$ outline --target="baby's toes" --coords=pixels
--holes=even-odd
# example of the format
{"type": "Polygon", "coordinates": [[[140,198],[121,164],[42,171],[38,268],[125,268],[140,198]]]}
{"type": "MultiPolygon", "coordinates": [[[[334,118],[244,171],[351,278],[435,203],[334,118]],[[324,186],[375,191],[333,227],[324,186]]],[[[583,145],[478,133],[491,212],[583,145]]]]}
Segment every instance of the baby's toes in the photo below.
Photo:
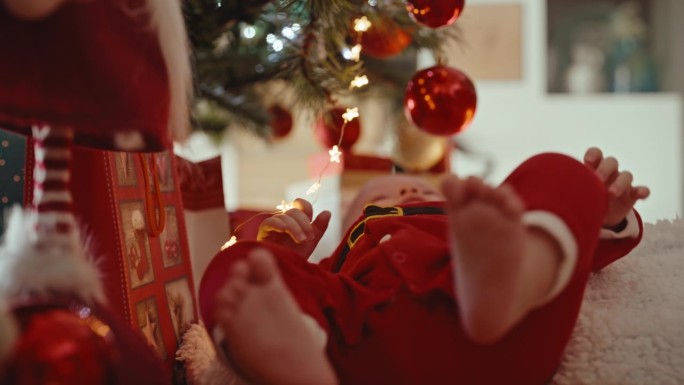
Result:
{"type": "Polygon", "coordinates": [[[504,184],[495,189],[493,199],[496,203],[495,204],[506,214],[513,216],[519,216],[523,214],[524,210],[524,202],[510,185],[506,185],[504,184]]]}
{"type": "Polygon", "coordinates": [[[247,264],[243,261],[238,261],[234,266],[224,287],[217,293],[216,300],[216,306],[219,308],[235,309],[243,299],[248,288],[247,264]]]}
{"type": "Polygon", "coordinates": [[[464,197],[463,185],[463,181],[457,177],[453,175],[448,175],[442,182],[441,186],[443,195],[444,195],[450,207],[458,207],[462,205],[464,197]]]}

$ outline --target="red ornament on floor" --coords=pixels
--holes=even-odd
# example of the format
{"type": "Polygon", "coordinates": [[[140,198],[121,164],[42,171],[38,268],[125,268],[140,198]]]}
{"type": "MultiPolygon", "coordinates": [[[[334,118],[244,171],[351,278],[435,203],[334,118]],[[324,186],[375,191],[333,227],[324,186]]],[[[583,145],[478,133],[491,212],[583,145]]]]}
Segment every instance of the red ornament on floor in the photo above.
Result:
{"type": "Polygon", "coordinates": [[[433,135],[449,136],[459,133],[466,129],[474,116],[476,110],[477,100],[475,88],[471,80],[462,72],[454,68],[442,65],[437,65],[417,72],[409,82],[406,89],[404,101],[404,111],[408,119],[412,121],[417,127],[433,135]]]}
{"type": "Polygon", "coordinates": [[[270,123],[272,131],[272,138],[283,138],[287,136],[291,131],[293,126],[293,118],[290,112],[283,107],[279,105],[274,105],[269,108],[269,112],[271,115],[271,119],[270,123]]]}
{"type": "Polygon", "coordinates": [[[344,133],[342,133],[342,128],[344,124],[344,119],[342,116],[347,110],[343,108],[333,108],[317,120],[314,129],[314,134],[318,141],[328,148],[339,144],[340,150],[349,150],[356,142],[360,135],[360,124],[358,119],[354,119],[348,122],[344,128],[344,133]],[[340,135],[343,135],[342,139],[340,141],[340,135]]]}
{"type": "Polygon", "coordinates": [[[465,0],[407,0],[407,10],[416,22],[431,28],[439,28],[453,23],[460,15],[464,6],[465,0]]]}

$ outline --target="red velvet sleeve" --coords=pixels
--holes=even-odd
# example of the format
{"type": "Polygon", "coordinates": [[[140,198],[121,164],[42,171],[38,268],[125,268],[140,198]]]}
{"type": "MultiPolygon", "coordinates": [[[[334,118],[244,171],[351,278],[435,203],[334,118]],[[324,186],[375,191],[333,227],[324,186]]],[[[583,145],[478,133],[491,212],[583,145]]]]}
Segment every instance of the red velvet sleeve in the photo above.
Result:
{"type": "Polygon", "coordinates": [[[641,218],[638,213],[634,211],[637,220],[639,231],[638,235],[634,237],[615,239],[600,239],[594,254],[593,265],[593,270],[596,271],[601,269],[626,255],[639,244],[643,235],[643,223],[641,218]]]}

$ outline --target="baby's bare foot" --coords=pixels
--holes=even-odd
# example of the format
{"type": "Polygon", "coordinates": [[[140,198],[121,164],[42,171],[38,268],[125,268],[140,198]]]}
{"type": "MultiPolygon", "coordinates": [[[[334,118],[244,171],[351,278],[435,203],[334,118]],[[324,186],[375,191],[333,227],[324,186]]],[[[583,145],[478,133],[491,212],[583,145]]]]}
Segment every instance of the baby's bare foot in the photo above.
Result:
{"type": "Polygon", "coordinates": [[[261,249],[252,252],[246,260],[235,264],[227,285],[217,294],[215,315],[218,324],[223,330],[226,336],[226,354],[231,362],[249,382],[262,384],[293,385],[324,385],[337,383],[333,369],[328,361],[319,335],[305,320],[303,314],[282,280],[272,255],[268,251],[261,249]]]}
{"type": "Polygon", "coordinates": [[[449,217],[452,257],[456,294],[464,330],[476,341],[486,343],[498,339],[510,329],[512,320],[519,320],[521,276],[527,231],[521,220],[524,208],[523,203],[512,188],[505,185],[495,188],[485,185],[481,179],[472,177],[462,180],[452,177],[445,180],[443,184],[443,192],[447,199],[447,213],[449,217]]]}

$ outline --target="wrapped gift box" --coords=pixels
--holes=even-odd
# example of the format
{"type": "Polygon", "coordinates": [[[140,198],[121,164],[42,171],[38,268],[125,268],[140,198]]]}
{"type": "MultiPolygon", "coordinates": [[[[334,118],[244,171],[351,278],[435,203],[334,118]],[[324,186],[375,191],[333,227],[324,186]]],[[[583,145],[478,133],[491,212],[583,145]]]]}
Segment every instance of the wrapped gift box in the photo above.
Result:
{"type": "MultiPolygon", "coordinates": [[[[112,152],[75,147],[73,151],[72,176],[72,190],[76,217],[81,225],[82,232],[101,272],[110,307],[128,322],[132,329],[138,330],[166,363],[170,371],[174,364],[176,350],[184,331],[198,319],[195,300],[194,280],[190,258],[182,200],[173,154],[168,152],[143,154],[112,152]]],[[[33,191],[30,178],[26,187],[27,191],[33,191]]]]}
{"type": "Polygon", "coordinates": [[[228,214],[225,207],[221,161],[220,156],[215,157],[195,163],[177,155],[176,160],[184,211],[185,221],[187,225],[190,256],[193,269],[194,281],[198,283],[206,267],[224,243],[230,239],[231,233],[228,214]]]}

